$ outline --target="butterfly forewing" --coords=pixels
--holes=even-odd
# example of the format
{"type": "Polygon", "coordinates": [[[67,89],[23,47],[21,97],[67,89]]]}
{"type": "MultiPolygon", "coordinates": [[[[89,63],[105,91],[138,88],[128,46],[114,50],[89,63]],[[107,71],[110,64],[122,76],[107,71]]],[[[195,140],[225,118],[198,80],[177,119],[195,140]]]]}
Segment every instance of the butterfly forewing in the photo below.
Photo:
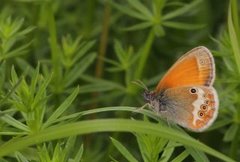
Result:
{"type": "Polygon", "coordinates": [[[158,84],[155,91],[158,93],[163,90],[170,88],[176,87],[193,85],[206,86],[211,86],[213,83],[215,76],[215,66],[213,57],[210,51],[206,48],[202,46],[195,48],[184,55],[173,65],[158,84]]]}

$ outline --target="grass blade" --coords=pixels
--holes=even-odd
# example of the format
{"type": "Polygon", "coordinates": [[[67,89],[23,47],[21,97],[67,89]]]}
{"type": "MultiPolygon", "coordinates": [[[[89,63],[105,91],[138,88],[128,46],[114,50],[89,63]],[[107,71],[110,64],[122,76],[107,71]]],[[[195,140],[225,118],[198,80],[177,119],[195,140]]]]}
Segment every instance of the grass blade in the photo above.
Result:
{"type": "Polygon", "coordinates": [[[58,125],[46,129],[35,134],[23,137],[17,139],[13,139],[5,143],[0,146],[0,156],[4,156],[10,153],[24,148],[28,146],[50,140],[62,138],[70,136],[87,134],[91,133],[106,132],[132,132],[145,133],[154,135],[174,141],[181,143],[184,145],[192,147],[205,152],[221,160],[230,162],[234,162],[234,160],[225,155],[194,139],[180,132],[169,127],[167,127],[157,124],[148,122],[125,119],[98,119],[94,120],[87,120],[68,124],[58,125]]]}

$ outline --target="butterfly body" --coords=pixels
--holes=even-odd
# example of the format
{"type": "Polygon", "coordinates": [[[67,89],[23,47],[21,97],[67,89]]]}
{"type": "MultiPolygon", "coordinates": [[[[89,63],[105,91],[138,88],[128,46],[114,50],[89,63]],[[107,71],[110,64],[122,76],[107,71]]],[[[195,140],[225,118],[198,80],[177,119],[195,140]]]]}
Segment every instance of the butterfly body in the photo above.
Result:
{"type": "Polygon", "coordinates": [[[144,93],[144,98],[150,105],[155,112],[160,116],[180,125],[193,131],[202,131],[208,128],[213,122],[216,119],[218,111],[218,98],[217,94],[215,90],[212,86],[215,76],[215,67],[213,58],[210,52],[207,48],[203,47],[197,47],[186,54],[179,59],[170,69],[159,83],[157,87],[154,91],[150,91],[146,90],[144,93]]]}

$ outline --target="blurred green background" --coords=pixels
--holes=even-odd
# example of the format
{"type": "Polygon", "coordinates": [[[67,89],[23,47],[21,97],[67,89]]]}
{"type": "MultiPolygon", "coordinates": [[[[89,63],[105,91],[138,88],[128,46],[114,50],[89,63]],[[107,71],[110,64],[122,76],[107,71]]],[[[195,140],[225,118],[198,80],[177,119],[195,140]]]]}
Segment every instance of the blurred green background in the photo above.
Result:
{"type": "Polygon", "coordinates": [[[108,0],[57,0],[0,0],[0,120],[0,128],[1,142],[0,151],[1,161],[40,161],[45,162],[56,161],[82,161],[86,162],[107,161],[142,161],[146,162],[179,161],[240,161],[240,149],[240,45],[239,4],[238,0],[152,0],[124,0],[120,1],[108,0]],[[219,94],[220,102],[219,114],[216,121],[210,129],[202,133],[194,133],[183,129],[177,126],[170,126],[159,118],[151,110],[135,111],[145,103],[142,96],[143,90],[131,82],[141,80],[149,89],[153,90],[162,76],[177,59],[186,52],[197,46],[205,46],[210,49],[214,56],[216,64],[216,80],[214,85],[219,94]]]}

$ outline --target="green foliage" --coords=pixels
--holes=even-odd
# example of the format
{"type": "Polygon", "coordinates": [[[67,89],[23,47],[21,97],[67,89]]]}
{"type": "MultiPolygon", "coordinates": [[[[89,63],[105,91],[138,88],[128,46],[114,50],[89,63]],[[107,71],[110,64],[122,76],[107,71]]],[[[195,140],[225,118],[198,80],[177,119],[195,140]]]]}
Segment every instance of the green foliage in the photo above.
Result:
{"type": "Polygon", "coordinates": [[[54,148],[52,143],[47,144],[49,145],[47,147],[44,143],[44,145],[38,148],[38,154],[40,161],[45,162],[50,162],[54,161],[59,162],[63,162],[80,161],[82,157],[83,151],[83,145],[81,145],[78,151],[74,157],[71,157],[73,153],[72,150],[75,147],[76,137],[69,137],[67,141],[64,144],[66,145],[62,146],[63,145],[59,142],[57,143],[55,147],[54,148]],[[52,155],[48,155],[51,153],[52,153],[52,155]]]}
{"type": "Polygon", "coordinates": [[[235,0],[221,2],[197,0],[176,0],[172,1],[160,0],[149,1],[135,0],[113,1],[114,0],[99,1],[91,0],[87,1],[21,0],[12,1],[2,0],[0,7],[0,130],[0,161],[41,162],[59,161],[63,162],[88,161],[125,161],[164,162],[171,161],[175,162],[188,161],[239,161],[240,133],[240,80],[240,43],[239,2],[235,0]],[[150,110],[137,108],[145,104],[141,95],[141,89],[133,83],[140,79],[150,89],[154,88],[161,77],[175,60],[186,51],[202,44],[207,47],[213,52],[216,62],[216,87],[220,100],[220,108],[217,121],[205,133],[194,133],[184,130],[176,125],[170,124],[159,118],[158,114],[150,110]]]}
{"type": "Polygon", "coordinates": [[[14,19],[13,20],[11,16],[5,17],[7,15],[2,14],[0,17],[0,40],[1,44],[0,49],[0,56],[1,54],[0,61],[2,61],[12,57],[16,57],[21,55],[27,52],[26,50],[27,48],[31,43],[31,42],[21,45],[21,44],[16,47],[16,44],[24,38],[25,36],[26,35],[34,29],[34,28],[30,26],[24,29],[21,28],[23,28],[24,20],[23,18],[18,18],[14,19]]]}
{"type": "MultiPolygon", "coordinates": [[[[235,1],[230,1],[229,6],[228,12],[227,33],[223,33],[223,36],[218,43],[220,47],[220,49],[219,53],[223,55],[224,54],[223,58],[225,62],[224,62],[228,68],[226,73],[228,78],[232,82],[229,87],[231,87],[227,90],[234,88],[234,91],[231,97],[226,98],[226,102],[225,104],[231,100],[229,105],[224,105],[230,111],[224,113],[227,114],[231,116],[229,120],[231,120],[229,128],[226,131],[223,140],[226,142],[230,142],[231,144],[229,151],[230,157],[236,159],[240,156],[238,155],[239,141],[240,130],[239,126],[240,120],[240,115],[239,104],[240,106],[239,97],[240,97],[237,91],[238,91],[240,84],[239,80],[240,74],[240,35],[239,37],[240,32],[239,19],[238,12],[237,1],[233,0],[235,1]],[[226,59],[225,50],[229,56],[226,59]]],[[[224,80],[223,83],[224,85],[224,80]]]]}

